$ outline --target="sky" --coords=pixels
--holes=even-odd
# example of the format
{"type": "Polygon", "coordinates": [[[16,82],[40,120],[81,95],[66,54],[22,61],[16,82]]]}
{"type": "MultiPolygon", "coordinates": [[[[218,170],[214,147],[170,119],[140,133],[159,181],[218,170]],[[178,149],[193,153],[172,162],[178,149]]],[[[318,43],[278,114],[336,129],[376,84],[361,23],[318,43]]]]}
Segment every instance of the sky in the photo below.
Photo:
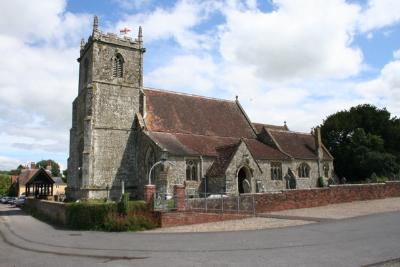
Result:
{"type": "Polygon", "coordinates": [[[78,91],[78,68],[79,46],[81,38],[87,39],[92,31],[93,15],[99,16],[100,31],[117,33],[124,27],[130,28],[132,37],[136,37],[139,24],[143,27],[144,45],[146,49],[144,61],[144,86],[234,100],[236,95],[252,121],[282,125],[285,120],[290,130],[307,132],[320,123],[329,115],[359,104],[369,103],[388,110],[393,116],[400,117],[400,0],[394,0],[222,0],[174,1],[132,0],[1,0],[0,5],[0,131],[0,170],[8,170],[29,162],[44,159],[54,159],[66,169],[69,150],[69,130],[71,126],[72,102],[78,91]]]}

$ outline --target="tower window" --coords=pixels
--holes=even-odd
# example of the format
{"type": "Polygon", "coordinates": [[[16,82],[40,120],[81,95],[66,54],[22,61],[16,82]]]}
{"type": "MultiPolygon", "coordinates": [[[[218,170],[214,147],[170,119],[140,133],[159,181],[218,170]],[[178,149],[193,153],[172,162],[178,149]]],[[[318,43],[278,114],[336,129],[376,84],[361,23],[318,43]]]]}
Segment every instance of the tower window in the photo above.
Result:
{"type": "Polygon", "coordinates": [[[302,165],[301,163],[298,169],[298,176],[301,178],[308,178],[310,175],[310,166],[307,164],[306,163],[302,163],[302,165]]]}
{"type": "Polygon", "coordinates": [[[124,61],[122,56],[119,54],[117,54],[113,59],[113,77],[120,78],[124,77],[123,76],[123,65],[124,61]]]}

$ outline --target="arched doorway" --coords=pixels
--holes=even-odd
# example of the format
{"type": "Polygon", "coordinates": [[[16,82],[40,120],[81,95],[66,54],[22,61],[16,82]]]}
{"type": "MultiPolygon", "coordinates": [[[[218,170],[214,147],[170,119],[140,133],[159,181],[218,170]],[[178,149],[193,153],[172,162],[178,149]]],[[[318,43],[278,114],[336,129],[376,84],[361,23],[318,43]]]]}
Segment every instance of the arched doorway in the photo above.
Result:
{"type": "Polygon", "coordinates": [[[245,167],[242,167],[238,172],[237,176],[238,182],[238,190],[239,194],[247,193],[251,193],[251,175],[249,169],[245,167]]]}

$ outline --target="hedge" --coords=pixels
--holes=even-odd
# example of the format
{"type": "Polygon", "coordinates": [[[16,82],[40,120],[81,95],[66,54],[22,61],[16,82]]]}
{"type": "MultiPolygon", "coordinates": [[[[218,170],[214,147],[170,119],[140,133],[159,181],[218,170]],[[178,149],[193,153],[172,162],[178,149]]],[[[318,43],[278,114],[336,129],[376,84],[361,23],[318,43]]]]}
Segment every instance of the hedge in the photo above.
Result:
{"type": "MultiPolygon", "coordinates": [[[[85,230],[104,230],[113,231],[112,227],[109,226],[114,223],[109,219],[114,218],[119,214],[119,216],[127,216],[131,218],[137,216],[144,217],[148,216],[150,222],[151,220],[147,204],[143,201],[129,201],[127,204],[127,209],[125,214],[120,214],[119,203],[88,203],[84,202],[76,203],[68,203],[66,213],[67,223],[67,227],[74,229],[85,230]],[[146,216],[142,215],[146,213],[146,216]]],[[[130,222],[135,222],[138,220],[129,219],[130,222]]],[[[155,225],[149,225],[149,229],[155,227],[155,225]]],[[[137,228],[133,226],[128,228],[128,230],[137,228]]],[[[142,226],[139,228],[147,228],[142,226]]],[[[140,220],[141,225],[143,220],[140,220]]],[[[120,229],[114,229],[117,231],[120,229]]]]}

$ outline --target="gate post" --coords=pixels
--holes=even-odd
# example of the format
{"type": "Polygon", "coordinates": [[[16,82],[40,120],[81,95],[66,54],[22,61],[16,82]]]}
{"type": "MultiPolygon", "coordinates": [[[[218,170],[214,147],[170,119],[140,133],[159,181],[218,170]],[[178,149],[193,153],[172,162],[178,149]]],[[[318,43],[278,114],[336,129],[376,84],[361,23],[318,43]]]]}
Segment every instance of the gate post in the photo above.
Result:
{"type": "Polygon", "coordinates": [[[177,212],[178,211],[185,211],[185,186],[183,185],[174,185],[175,206],[177,212]]]}
{"type": "Polygon", "coordinates": [[[153,206],[154,195],[156,191],[156,186],[152,184],[148,184],[150,185],[145,185],[144,190],[144,200],[145,202],[153,207],[154,205],[153,206]]]}

